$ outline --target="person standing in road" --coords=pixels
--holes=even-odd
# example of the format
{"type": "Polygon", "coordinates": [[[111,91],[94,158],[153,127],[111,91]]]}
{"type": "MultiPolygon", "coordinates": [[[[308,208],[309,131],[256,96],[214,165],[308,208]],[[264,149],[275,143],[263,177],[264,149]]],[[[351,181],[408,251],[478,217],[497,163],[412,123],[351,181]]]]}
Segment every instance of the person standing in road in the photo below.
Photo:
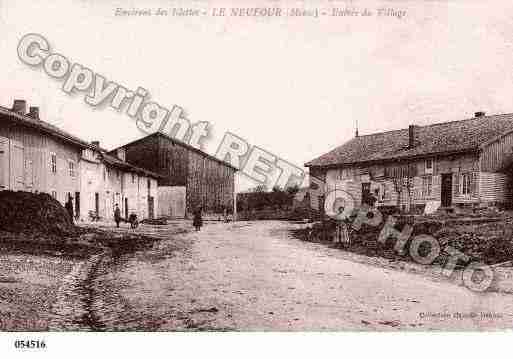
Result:
{"type": "Polygon", "coordinates": [[[116,204],[115,207],[114,213],[114,217],[116,224],[117,228],[119,228],[119,226],[121,219],[121,213],[118,204],[116,204]]]}
{"type": "Polygon", "coordinates": [[[337,224],[335,236],[334,241],[337,245],[350,246],[350,241],[348,229],[348,217],[345,212],[345,208],[341,205],[338,209],[338,212],[335,217],[337,224]]]}
{"type": "Polygon", "coordinates": [[[202,208],[200,207],[198,207],[194,213],[193,218],[193,226],[195,227],[196,231],[200,231],[201,228],[203,223],[202,220],[202,208]]]}

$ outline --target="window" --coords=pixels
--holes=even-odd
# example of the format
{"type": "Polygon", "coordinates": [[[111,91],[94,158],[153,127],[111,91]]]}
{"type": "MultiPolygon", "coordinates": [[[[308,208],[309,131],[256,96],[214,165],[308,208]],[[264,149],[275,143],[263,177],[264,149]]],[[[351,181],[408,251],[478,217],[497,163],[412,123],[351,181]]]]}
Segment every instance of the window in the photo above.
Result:
{"type": "Polygon", "coordinates": [[[131,176],[132,178],[132,184],[136,183],[135,182],[135,175],[133,172],[131,176]]]}
{"type": "Polygon", "coordinates": [[[432,176],[426,176],[422,177],[422,197],[424,198],[432,196],[432,186],[433,180],[432,176]]]}
{"type": "Polygon", "coordinates": [[[57,199],[57,192],[56,191],[52,191],[51,194],[51,196],[55,199],[57,199]]]}
{"type": "Polygon", "coordinates": [[[425,172],[428,173],[433,173],[433,160],[431,159],[426,159],[425,164],[425,172]]]}
{"type": "Polygon", "coordinates": [[[76,176],[75,169],[75,164],[74,162],[70,160],[69,162],[68,160],[69,174],[71,177],[75,177],[76,176]]]}
{"type": "Polygon", "coordinates": [[[56,173],[57,171],[57,157],[55,153],[50,153],[51,157],[51,171],[52,173],[56,173]]]}
{"type": "Polygon", "coordinates": [[[103,169],[103,180],[106,181],[106,171],[107,170],[103,169]]]}
{"type": "Polygon", "coordinates": [[[381,186],[381,199],[382,201],[389,200],[390,198],[390,192],[388,191],[385,183],[382,183],[381,186]]]}
{"type": "Polygon", "coordinates": [[[461,185],[462,187],[461,193],[464,195],[470,195],[472,192],[472,173],[465,173],[461,175],[462,183],[461,185]]]}

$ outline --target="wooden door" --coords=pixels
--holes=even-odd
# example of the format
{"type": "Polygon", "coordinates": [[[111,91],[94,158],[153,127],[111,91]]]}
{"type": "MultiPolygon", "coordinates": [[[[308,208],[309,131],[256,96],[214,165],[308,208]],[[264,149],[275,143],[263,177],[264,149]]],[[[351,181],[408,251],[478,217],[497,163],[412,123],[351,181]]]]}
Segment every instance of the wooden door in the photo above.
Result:
{"type": "Polygon", "coordinates": [[[10,155],[10,151],[9,140],[6,138],[0,137],[0,190],[10,190],[10,160],[9,162],[10,155]]]}
{"type": "Polygon", "coordinates": [[[95,193],[95,211],[97,216],[99,216],[100,212],[100,204],[99,193],[95,193]]]}
{"type": "Polygon", "coordinates": [[[154,197],[150,197],[152,196],[148,197],[148,217],[149,219],[153,219],[154,217],[154,197]]]}
{"type": "Polygon", "coordinates": [[[448,173],[450,174],[442,174],[441,183],[441,203],[442,207],[450,207],[452,204],[452,173],[448,173]]]}

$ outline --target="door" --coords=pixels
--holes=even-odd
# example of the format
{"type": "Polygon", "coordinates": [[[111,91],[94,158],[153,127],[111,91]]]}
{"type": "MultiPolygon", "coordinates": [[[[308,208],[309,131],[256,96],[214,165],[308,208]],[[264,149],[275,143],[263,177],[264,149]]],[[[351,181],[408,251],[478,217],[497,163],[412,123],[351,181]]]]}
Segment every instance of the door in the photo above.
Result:
{"type": "Polygon", "coordinates": [[[125,198],[124,205],[125,219],[128,219],[129,217],[128,199],[129,198],[125,198]]]}
{"type": "Polygon", "coordinates": [[[148,217],[149,219],[153,219],[154,217],[154,197],[150,197],[152,196],[148,197],[148,217]]]}
{"type": "Polygon", "coordinates": [[[9,146],[9,140],[6,138],[0,137],[0,190],[6,190],[10,189],[9,179],[10,179],[9,146]]]}
{"type": "Polygon", "coordinates": [[[75,218],[80,218],[80,192],[75,192],[75,218]]]}
{"type": "Polygon", "coordinates": [[[452,204],[452,173],[448,173],[450,174],[442,174],[441,183],[441,203],[442,207],[450,207],[452,204]]]}
{"type": "Polygon", "coordinates": [[[99,215],[99,209],[100,211],[99,205],[100,207],[99,193],[95,193],[95,212],[98,217],[99,215]]]}
{"type": "Polygon", "coordinates": [[[361,203],[363,204],[367,202],[365,201],[369,198],[371,189],[371,183],[362,183],[362,192],[361,203]]]}

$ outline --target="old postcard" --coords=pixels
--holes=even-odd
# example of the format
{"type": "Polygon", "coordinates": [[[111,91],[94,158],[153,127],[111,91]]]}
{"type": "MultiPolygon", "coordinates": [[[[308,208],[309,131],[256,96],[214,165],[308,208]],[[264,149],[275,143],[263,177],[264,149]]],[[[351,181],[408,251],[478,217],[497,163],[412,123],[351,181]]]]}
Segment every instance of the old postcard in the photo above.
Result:
{"type": "MultiPolygon", "coordinates": [[[[147,338],[178,338],[182,332],[206,332],[221,338],[220,332],[358,332],[399,332],[508,332],[513,326],[513,185],[513,4],[509,2],[390,0],[249,0],[55,1],[49,2],[2,0],[0,8],[0,332],[8,333],[7,346],[15,352],[48,352],[60,340],[51,336],[73,332],[84,348],[92,338],[85,332],[122,332],[125,346],[143,339],[133,332],[148,332],[147,338]]],[[[200,341],[201,333],[186,335],[200,341]]]]}

